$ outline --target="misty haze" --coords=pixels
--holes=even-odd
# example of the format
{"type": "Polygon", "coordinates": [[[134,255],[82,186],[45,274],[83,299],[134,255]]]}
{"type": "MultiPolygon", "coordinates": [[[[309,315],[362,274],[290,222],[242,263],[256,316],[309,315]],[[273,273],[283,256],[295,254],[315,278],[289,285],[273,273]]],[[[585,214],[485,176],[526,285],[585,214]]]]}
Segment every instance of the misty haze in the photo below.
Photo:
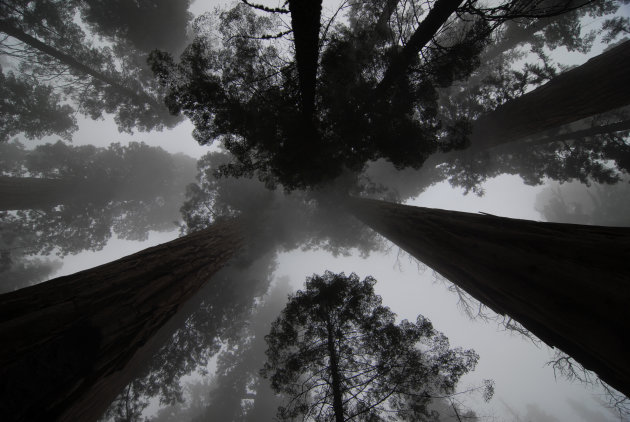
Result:
{"type": "Polygon", "coordinates": [[[630,421],[630,313],[630,3],[626,0],[286,0],[145,0],[0,0],[0,419],[6,421],[192,422],[213,421],[541,421],[630,421]]]}

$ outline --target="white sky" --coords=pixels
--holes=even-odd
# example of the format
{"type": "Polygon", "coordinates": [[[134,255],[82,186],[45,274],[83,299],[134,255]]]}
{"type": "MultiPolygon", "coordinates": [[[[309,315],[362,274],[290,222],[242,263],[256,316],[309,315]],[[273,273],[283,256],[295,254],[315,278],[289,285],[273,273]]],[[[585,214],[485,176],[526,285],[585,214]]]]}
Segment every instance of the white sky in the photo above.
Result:
{"type": "MultiPolygon", "coordinates": [[[[365,260],[356,257],[335,258],[324,252],[293,252],[281,256],[276,276],[288,275],[298,289],[307,276],[329,270],[336,272],[355,272],[361,277],[372,274],[379,282],[375,287],[386,303],[402,318],[413,320],[420,313],[429,318],[438,330],[442,331],[450,338],[452,345],[475,349],[481,357],[477,370],[460,384],[460,388],[485,378],[495,379],[496,395],[489,404],[474,403],[474,410],[491,421],[616,421],[597,401],[596,396],[600,392],[593,392],[581,385],[555,379],[552,369],[544,365],[551,355],[545,346],[537,347],[530,342],[500,330],[496,325],[470,321],[457,309],[457,299],[441,284],[435,283],[431,269],[419,273],[416,264],[405,259],[397,261],[395,252],[389,255],[373,255],[365,260]],[[580,403],[593,412],[586,420],[577,413],[571,403],[580,403]]],[[[485,197],[467,196],[443,182],[429,189],[414,201],[415,205],[472,212],[481,211],[497,215],[537,220],[541,218],[533,209],[535,196],[542,188],[525,186],[518,177],[502,176],[485,183],[485,197]]],[[[200,146],[191,138],[192,125],[186,121],[172,130],[155,133],[119,134],[112,120],[96,121],[80,119],[80,130],[74,137],[74,145],[88,143],[103,146],[113,142],[143,141],[150,145],[159,146],[170,152],[182,152],[197,158],[209,150],[200,146]]],[[[113,240],[99,253],[87,252],[65,258],[64,266],[58,276],[93,267],[148,247],[174,238],[177,233],[154,233],[147,242],[113,240]]],[[[195,14],[211,9],[213,3],[197,0],[191,9],[195,14]]]]}

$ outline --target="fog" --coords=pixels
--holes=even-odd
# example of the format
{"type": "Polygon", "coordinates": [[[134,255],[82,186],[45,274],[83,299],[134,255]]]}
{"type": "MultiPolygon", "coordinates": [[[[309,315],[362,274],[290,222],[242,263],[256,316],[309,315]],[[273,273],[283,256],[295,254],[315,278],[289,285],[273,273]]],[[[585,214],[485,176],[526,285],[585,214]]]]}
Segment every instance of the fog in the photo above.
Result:
{"type": "MultiPolygon", "coordinates": [[[[412,222],[407,230],[370,228],[345,198],[360,197],[435,210],[461,211],[479,216],[616,228],[621,238],[630,226],[628,89],[604,86],[592,101],[581,102],[581,94],[595,96],[595,87],[566,85],[558,75],[576,68],[589,77],[630,82],[608,68],[583,68],[612,50],[627,58],[630,9],[623,1],[608,0],[566,10],[557,2],[504,2],[505,9],[472,1],[459,4],[458,14],[448,13],[414,54],[412,36],[430,12],[421,2],[323,2],[319,28],[305,23],[316,11],[297,12],[290,3],[265,2],[263,6],[201,0],[172,2],[158,0],[130,5],[125,2],[1,2],[0,63],[2,67],[0,125],[0,313],[7,322],[0,329],[0,340],[7,343],[0,409],[11,421],[40,415],[54,420],[94,412],[81,394],[92,389],[110,405],[99,408],[100,421],[273,421],[292,398],[275,390],[260,372],[270,357],[266,339],[273,322],[309,278],[327,271],[375,278],[374,291],[396,315],[395,324],[425,316],[456,350],[474,349],[480,362],[455,377],[453,388],[439,387],[444,370],[421,388],[428,401],[426,421],[630,421],[629,399],[580,366],[581,355],[569,360],[525,328],[529,322],[510,315],[520,313],[489,297],[486,304],[415,257],[414,244],[412,222]],[[33,308],[48,296],[38,286],[59,285],[59,300],[81,301],[118,287],[115,278],[98,279],[97,267],[162,244],[167,263],[171,241],[237,221],[238,252],[226,255],[224,264],[204,264],[190,276],[204,285],[186,301],[166,310],[167,297],[185,288],[184,266],[157,274],[136,254],[134,269],[147,281],[172,278],[172,292],[139,293],[143,302],[171,318],[134,322],[134,308],[107,321],[77,314],[78,324],[129,346],[129,356],[102,355],[113,365],[106,376],[87,363],[78,370],[58,356],[68,349],[74,328],[50,328],[52,340],[36,341],[30,350],[11,325],[20,291],[31,294],[33,308]],[[67,369],[68,393],[58,393],[47,374],[17,376],[23,368],[55,367],[54,375],[67,369]],[[542,85],[560,88],[547,102],[533,96],[542,85]],[[63,287],[76,274],[89,275],[91,284],[63,287]],[[52,409],[38,408],[37,395],[46,395],[52,409]],[[483,394],[487,379],[493,381],[494,395],[483,394]]],[[[443,268],[469,271],[466,258],[487,254],[484,241],[462,232],[461,240],[479,247],[445,256],[443,268]]],[[[55,302],[15,320],[37,333],[55,302]]],[[[521,260],[535,280],[537,254],[549,254],[543,237],[539,248],[521,260]]],[[[384,420],[414,420],[395,415],[394,405],[417,403],[408,398],[384,403],[384,420]]],[[[624,326],[624,310],[614,309],[599,325],[624,326]]],[[[539,260],[563,265],[561,253],[539,260]]],[[[234,239],[214,242],[218,253],[234,239]]],[[[489,226],[504,227],[501,219],[490,221],[489,226]]],[[[601,338],[584,328],[584,337],[601,338]]],[[[507,248],[521,240],[506,239],[507,248]]]]}

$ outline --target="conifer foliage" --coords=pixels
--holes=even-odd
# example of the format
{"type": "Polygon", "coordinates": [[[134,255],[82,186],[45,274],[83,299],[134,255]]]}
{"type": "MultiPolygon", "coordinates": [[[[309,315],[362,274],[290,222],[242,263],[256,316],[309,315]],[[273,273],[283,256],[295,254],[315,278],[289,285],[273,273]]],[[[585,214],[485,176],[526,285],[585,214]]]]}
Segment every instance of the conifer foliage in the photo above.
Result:
{"type": "MultiPolygon", "coordinates": [[[[305,289],[292,296],[266,338],[268,344],[267,361],[262,373],[270,379],[273,390],[290,398],[287,404],[279,408],[279,419],[290,420],[299,416],[305,420],[325,421],[332,420],[338,422],[351,420],[382,421],[395,414],[398,420],[422,420],[430,416],[436,416],[430,408],[432,398],[447,396],[454,393],[456,385],[461,376],[474,369],[479,357],[473,350],[451,349],[447,337],[434,329],[430,321],[420,315],[415,323],[405,320],[396,325],[395,314],[381,303],[381,299],[374,291],[375,278],[366,277],[362,282],[354,272],[348,276],[327,271],[322,275],[315,275],[307,280],[305,289]]],[[[492,395],[492,386],[487,383],[486,398],[492,395]]]]}

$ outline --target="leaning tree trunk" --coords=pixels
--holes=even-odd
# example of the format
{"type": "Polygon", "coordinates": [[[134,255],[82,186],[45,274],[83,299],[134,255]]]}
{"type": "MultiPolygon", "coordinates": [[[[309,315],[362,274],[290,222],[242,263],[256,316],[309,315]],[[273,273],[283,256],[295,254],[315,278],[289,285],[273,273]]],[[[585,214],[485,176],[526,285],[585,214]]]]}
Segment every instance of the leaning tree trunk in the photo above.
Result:
{"type": "Polygon", "coordinates": [[[16,22],[6,19],[0,19],[0,32],[12,37],[18,40],[32,48],[37,50],[54,58],[64,65],[76,71],[90,76],[109,85],[122,95],[130,98],[139,104],[147,103],[155,107],[162,107],[157,101],[146,94],[138,93],[122,84],[114,78],[104,73],[90,67],[79,61],[72,56],[51,46],[40,40],[24,32],[16,22]]]}
{"type": "Polygon", "coordinates": [[[488,148],[509,142],[516,141],[541,132],[630,104],[630,40],[588,61],[584,64],[560,75],[544,85],[524,95],[506,103],[495,110],[481,117],[475,121],[470,139],[472,148],[488,148]]]}
{"type": "Polygon", "coordinates": [[[243,237],[240,223],[236,220],[224,220],[207,229],[137,253],[107,264],[0,296],[0,413],[5,420],[26,421],[90,421],[98,418],[133,375],[133,369],[149,358],[152,350],[147,343],[164,323],[168,321],[195,292],[243,246],[243,237]]]}
{"type": "Polygon", "coordinates": [[[630,396],[630,366],[626,336],[630,329],[627,306],[630,302],[630,228],[607,227],[538,222],[485,215],[423,208],[365,199],[351,199],[347,208],[360,220],[463,289],[499,314],[508,315],[548,344],[559,348],[574,358],[586,368],[594,371],[609,385],[630,396]]]}

